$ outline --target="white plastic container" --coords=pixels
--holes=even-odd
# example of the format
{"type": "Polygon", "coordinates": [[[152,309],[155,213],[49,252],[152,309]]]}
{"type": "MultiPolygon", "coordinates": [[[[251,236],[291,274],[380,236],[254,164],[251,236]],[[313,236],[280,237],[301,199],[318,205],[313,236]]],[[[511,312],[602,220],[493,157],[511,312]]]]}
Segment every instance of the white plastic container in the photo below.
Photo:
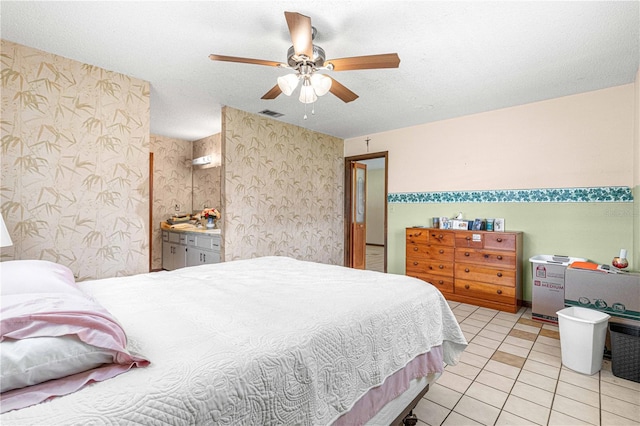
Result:
{"type": "Polygon", "coordinates": [[[611,315],[594,310],[578,307],[569,307],[558,311],[562,364],[570,369],[583,374],[593,375],[601,369],[608,321],[611,315]]]}

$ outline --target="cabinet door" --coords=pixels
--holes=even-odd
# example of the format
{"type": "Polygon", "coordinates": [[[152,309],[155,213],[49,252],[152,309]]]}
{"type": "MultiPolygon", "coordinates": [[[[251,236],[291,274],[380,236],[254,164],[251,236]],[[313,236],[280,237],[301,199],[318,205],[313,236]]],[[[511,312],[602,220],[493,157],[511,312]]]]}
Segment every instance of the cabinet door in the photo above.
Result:
{"type": "Polygon", "coordinates": [[[181,268],[187,266],[187,247],[184,245],[175,245],[174,254],[174,269],[181,268]]]}
{"type": "Polygon", "coordinates": [[[187,266],[195,266],[199,265],[208,264],[219,263],[220,259],[219,252],[209,250],[205,250],[199,249],[193,247],[189,247],[187,254],[187,266]]]}
{"type": "Polygon", "coordinates": [[[202,251],[192,246],[191,245],[188,249],[186,259],[186,266],[190,267],[191,266],[196,266],[202,264],[202,251]]]}
{"type": "Polygon", "coordinates": [[[174,270],[173,261],[173,244],[163,241],[162,250],[162,268],[166,270],[174,270]]]}

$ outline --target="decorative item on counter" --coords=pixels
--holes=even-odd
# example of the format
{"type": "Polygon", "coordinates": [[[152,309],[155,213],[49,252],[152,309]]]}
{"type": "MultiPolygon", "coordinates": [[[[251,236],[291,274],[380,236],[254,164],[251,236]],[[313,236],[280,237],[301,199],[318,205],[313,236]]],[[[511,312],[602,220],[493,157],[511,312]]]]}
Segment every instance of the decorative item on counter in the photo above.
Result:
{"type": "Polygon", "coordinates": [[[203,209],[198,215],[201,219],[206,220],[206,229],[214,229],[216,226],[215,220],[216,222],[221,216],[220,212],[214,208],[203,209]]]}
{"type": "Polygon", "coordinates": [[[439,217],[433,217],[432,220],[432,227],[435,228],[439,228],[440,226],[440,221],[439,217]]]}
{"type": "Polygon", "coordinates": [[[441,217],[439,223],[440,221],[440,229],[451,229],[451,221],[446,217],[441,217]]]}
{"type": "Polygon", "coordinates": [[[494,220],[496,219],[488,218],[486,220],[486,231],[488,231],[490,232],[494,231],[494,220]]]}
{"type": "Polygon", "coordinates": [[[495,218],[494,223],[494,231],[497,232],[504,232],[505,230],[505,219],[503,218],[495,218]]]}
{"type": "Polygon", "coordinates": [[[621,249],[619,256],[620,257],[614,257],[612,264],[615,267],[619,269],[623,269],[627,267],[628,267],[628,261],[626,257],[627,252],[626,249],[621,249]]]}

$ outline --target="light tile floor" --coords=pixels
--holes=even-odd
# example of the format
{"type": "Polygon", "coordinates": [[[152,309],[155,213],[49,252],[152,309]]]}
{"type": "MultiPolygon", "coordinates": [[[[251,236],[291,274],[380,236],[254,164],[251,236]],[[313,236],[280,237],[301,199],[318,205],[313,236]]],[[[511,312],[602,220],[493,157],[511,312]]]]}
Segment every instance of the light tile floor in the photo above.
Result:
{"type": "Polygon", "coordinates": [[[531,320],[531,309],[522,308],[517,314],[513,314],[456,302],[449,303],[469,343],[458,365],[446,367],[442,376],[430,389],[414,411],[419,419],[419,425],[589,425],[640,425],[640,383],[622,379],[612,374],[609,360],[605,360],[601,371],[591,376],[578,373],[562,366],[558,327],[531,320]]]}

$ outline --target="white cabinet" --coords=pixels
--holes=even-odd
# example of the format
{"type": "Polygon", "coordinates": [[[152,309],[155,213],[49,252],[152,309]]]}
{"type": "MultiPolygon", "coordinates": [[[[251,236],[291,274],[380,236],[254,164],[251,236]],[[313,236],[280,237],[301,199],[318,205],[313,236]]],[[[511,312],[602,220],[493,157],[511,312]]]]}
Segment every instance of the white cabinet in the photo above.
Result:
{"type": "Polygon", "coordinates": [[[220,235],[214,235],[188,234],[187,239],[187,266],[195,266],[205,264],[220,263],[220,235]]]}
{"type": "Polygon", "coordinates": [[[184,267],[187,265],[187,255],[186,236],[179,233],[167,231],[163,231],[162,265],[163,269],[168,270],[172,270],[184,267]]]}
{"type": "Polygon", "coordinates": [[[171,270],[188,266],[195,266],[205,264],[219,263],[221,258],[220,255],[220,235],[194,232],[174,231],[163,230],[163,250],[162,261],[163,269],[167,270],[171,270]]]}

